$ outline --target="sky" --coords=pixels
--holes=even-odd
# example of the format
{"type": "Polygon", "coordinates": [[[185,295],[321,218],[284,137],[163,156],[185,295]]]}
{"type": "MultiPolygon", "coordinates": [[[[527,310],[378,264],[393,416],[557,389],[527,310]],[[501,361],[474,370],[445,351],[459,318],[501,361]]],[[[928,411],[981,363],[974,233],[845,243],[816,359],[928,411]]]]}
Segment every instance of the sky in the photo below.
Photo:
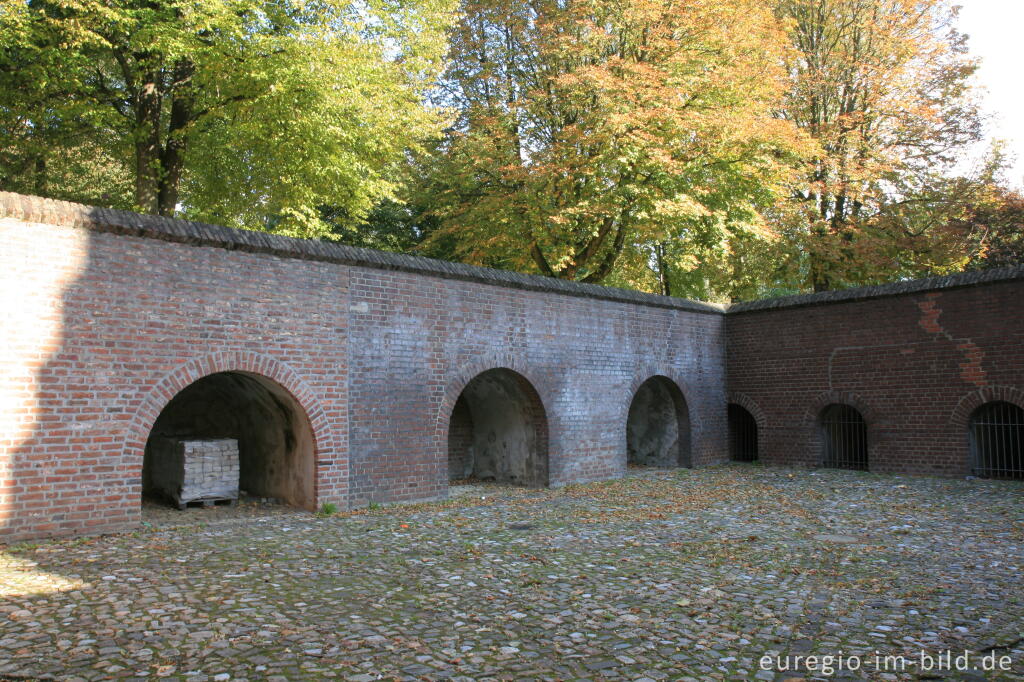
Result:
{"type": "MultiPolygon", "coordinates": [[[[992,118],[987,127],[988,139],[1001,138],[1007,142],[1007,151],[1016,156],[1016,160],[1006,179],[1012,185],[1024,188],[1024,34],[1021,30],[1024,25],[1024,0],[960,0],[959,30],[969,35],[969,48],[972,54],[982,60],[977,74],[978,84],[986,90],[983,96],[984,109],[992,118]]],[[[987,143],[975,153],[980,156],[987,148],[987,143]]]]}

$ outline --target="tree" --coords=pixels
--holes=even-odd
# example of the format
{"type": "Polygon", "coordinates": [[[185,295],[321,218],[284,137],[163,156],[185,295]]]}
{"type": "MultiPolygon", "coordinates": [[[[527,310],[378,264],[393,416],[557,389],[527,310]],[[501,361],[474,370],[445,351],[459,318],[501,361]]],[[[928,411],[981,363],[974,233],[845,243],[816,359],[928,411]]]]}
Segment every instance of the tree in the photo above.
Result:
{"type": "Polygon", "coordinates": [[[819,291],[843,285],[865,283],[899,267],[900,243],[927,241],[932,227],[938,229],[963,213],[964,206],[955,193],[963,190],[962,183],[949,181],[951,169],[964,146],[980,138],[979,116],[969,83],[976,64],[967,56],[964,37],[951,26],[956,12],[943,0],[780,0],[777,13],[788,22],[794,53],[788,64],[793,82],[781,115],[804,130],[818,143],[819,151],[807,160],[802,182],[793,189],[795,201],[784,228],[798,241],[796,251],[803,257],[805,283],[819,291]],[[907,220],[923,218],[922,206],[933,212],[924,223],[907,220]],[[943,217],[934,211],[949,210],[943,217]]]}
{"type": "Polygon", "coordinates": [[[416,208],[403,201],[388,199],[377,204],[362,221],[353,220],[352,216],[332,206],[325,206],[322,210],[322,218],[331,228],[329,239],[347,245],[401,253],[408,253],[417,249],[423,240],[423,231],[416,208]]]}
{"type": "Polygon", "coordinates": [[[1024,265],[1024,197],[1019,190],[997,188],[990,201],[975,206],[970,215],[950,225],[950,231],[961,238],[968,245],[964,250],[968,255],[969,261],[967,265],[968,269],[981,269],[1024,265]]]}
{"type": "MultiPolygon", "coordinates": [[[[133,205],[144,212],[171,216],[180,211],[192,218],[312,236],[327,232],[319,207],[330,203],[358,219],[395,190],[388,171],[407,151],[438,130],[438,113],[422,106],[423,93],[438,74],[449,10],[445,0],[321,0],[312,3],[295,0],[0,0],[0,31],[18,37],[0,56],[2,134],[6,142],[22,143],[14,157],[31,158],[32,147],[52,149],[73,146],[95,151],[102,166],[131,169],[133,205]]],[[[25,170],[7,167],[0,174],[6,187],[29,187],[25,170]]],[[[75,193],[50,181],[49,194],[75,193]]],[[[47,173],[65,161],[49,156],[47,173]]]]}
{"type": "Polygon", "coordinates": [[[119,208],[131,208],[132,171],[124,161],[130,148],[104,120],[103,111],[80,106],[70,99],[65,80],[50,76],[63,68],[56,62],[64,57],[59,51],[43,52],[35,49],[26,6],[0,2],[0,187],[12,191],[49,196],[119,208]],[[119,150],[118,154],[106,154],[111,149],[119,150]]]}
{"type": "Polygon", "coordinates": [[[589,282],[616,281],[641,275],[652,244],[681,239],[685,230],[706,231],[733,217],[757,215],[751,184],[761,188],[779,182],[786,168],[784,154],[796,144],[789,124],[770,115],[782,94],[781,54],[784,38],[773,15],[756,0],[464,0],[462,18],[451,34],[450,65],[442,81],[440,103],[454,107],[459,116],[426,163],[420,193],[439,223],[427,241],[450,240],[462,260],[589,282]],[[738,186],[728,184],[739,175],[747,179],[738,186]]]}

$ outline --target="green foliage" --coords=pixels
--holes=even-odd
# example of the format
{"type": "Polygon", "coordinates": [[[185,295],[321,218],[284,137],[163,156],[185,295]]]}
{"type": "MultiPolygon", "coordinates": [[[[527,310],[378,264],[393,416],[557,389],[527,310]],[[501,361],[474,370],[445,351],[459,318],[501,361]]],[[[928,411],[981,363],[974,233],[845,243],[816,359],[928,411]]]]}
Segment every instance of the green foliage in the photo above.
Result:
{"type": "Polygon", "coordinates": [[[67,57],[58,50],[40,51],[35,44],[38,34],[27,4],[2,0],[0,4],[0,153],[0,189],[48,196],[118,208],[132,208],[132,171],[129,163],[131,147],[114,128],[115,119],[105,111],[71,99],[69,79],[61,76],[67,57]]]}
{"type": "Polygon", "coordinates": [[[348,245],[401,253],[407,253],[415,250],[422,240],[423,231],[415,209],[404,203],[390,199],[379,202],[362,221],[357,221],[347,212],[336,206],[321,207],[321,220],[330,227],[330,239],[348,245]]]}
{"type": "Polygon", "coordinates": [[[716,2],[652,0],[511,3],[505,0],[465,0],[462,19],[451,35],[450,65],[443,80],[442,99],[460,114],[430,158],[424,161],[420,197],[439,221],[427,243],[448,240],[463,261],[592,282],[617,280],[646,287],[650,276],[637,268],[652,243],[684,240],[691,231],[713,242],[713,233],[742,220],[756,224],[756,206],[785,173],[784,155],[799,140],[788,125],[770,115],[782,92],[781,52],[784,38],[770,12],[754,0],[720,0],[716,2]]]}
{"type": "Polygon", "coordinates": [[[0,189],[230,225],[716,301],[834,288],[1013,262],[1021,257],[1020,196],[999,188],[999,150],[979,172],[962,177],[951,170],[965,146],[979,137],[979,119],[970,80],[974,67],[947,0],[542,0],[462,0],[457,22],[453,0],[0,0],[0,189]]]}
{"type": "Polygon", "coordinates": [[[0,33],[13,39],[0,57],[0,84],[6,100],[0,107],[0,135],[6,143],[0,179],[6,188],[22,190],[43,186],[51,196],[82,198],[76,158],[93,163],[92,176],[118,206],[130,201],[140,210],[168,215],[178,212],[195,219],[308,237],[328,235],[331,227],[321,219],[321,207],[331,205],[358,220],[397,189],[391,169],[410,150],[439,130],[439,113],[423,106],[424,91],[436,77],[450,13],[445,0],[324,0],[317,2],[254,0],[86,0],[40,1],[0,0],[0,33]],[[33,177],[38,157],[45,157],[45,182],[33,177]],[[125,179],[130,175],[135,189],[127,193],[125,179]]]}
{"type": "Polygon", "coordinates": [[[821,290],[962,266],[962,254],[945,249],[944,225],[961,217],[971,199],[984,190],[976,178],[953,178],[951,170],[966,146],[980,139],[980,118],[970,80],[976,65],[967,54],[964,39],[951,25],[956,12],[946,0],[778,0],[777,11],[787,23],[793,51],[788,63],[792,83],[781,114],[813,138],[818,149],[803,160],[802,181],[792,186],[793,201],[779,221],[790,257],[802,260],[799,285],[821,290]]]}
{"type": "Polygon", "coordinates": [[[317,516],[324,517],[329,517],[334,515],[338,513],[339,509],[337,505],[329,502],[324,502],[321,506],[317,513],[317,516]]]}

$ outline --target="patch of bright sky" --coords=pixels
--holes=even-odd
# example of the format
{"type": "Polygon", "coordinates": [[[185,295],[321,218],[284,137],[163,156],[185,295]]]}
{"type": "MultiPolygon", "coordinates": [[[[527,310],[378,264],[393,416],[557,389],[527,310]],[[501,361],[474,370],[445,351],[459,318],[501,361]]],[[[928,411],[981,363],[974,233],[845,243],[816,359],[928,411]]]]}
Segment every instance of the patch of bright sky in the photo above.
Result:
{"type": "Polygon", "coordinates": [[[1003,139],[1006,144],[1005,150],[1015,159],[1006,179],[1013,186],[1024,189],[1024,33],[1024,0],[958,0],[961,7],[958,24],[960,30],[969,36],[969,51],[982,60],[977,76],[979,85],[983,88],[983,110],[992,117],[987,126],[987,142],[974,154],[981,157],[987,149],[990,139],[1003,139]]]}

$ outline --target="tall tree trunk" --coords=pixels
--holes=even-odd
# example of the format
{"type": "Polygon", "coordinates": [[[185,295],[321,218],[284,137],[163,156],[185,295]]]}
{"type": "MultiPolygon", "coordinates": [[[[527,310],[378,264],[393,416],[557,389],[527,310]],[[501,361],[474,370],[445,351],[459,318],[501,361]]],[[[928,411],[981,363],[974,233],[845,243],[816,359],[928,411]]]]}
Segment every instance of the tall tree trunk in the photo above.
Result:
{"type": "Polygon", "coordinates": [[[827,261],[818,255],[812,254],[810,260],[810,277],[812,286],[815,293],[832,290],[832,282],[828,270],[828,265],[827,261]]]}
{"type": "Polygon", "coordinates": [[[34,165],[34,192],[39,196],[48,196],[48,182],[47,163],[45,155],[41,152],[36,155],[34,165]]]}
{"type": "Polygon", "coordinates": [[[658,242],[655,247],[656,251],[657,264],[661,289],[661,293],[666,296],[672,296],[669,267],[666,257],[666,246],[664,242],[658,242]]]}
{"type": "Polygon", "coordinates": [[[160,141],[161,123],[161,96],[158,80],[158,74],[152,72],[141,86],[136,98],[135,114],[136,132],[135,146],[136,158],[136,176],[135,199],[138,207],[143,213],[160,214],[159,189],[161,178],[161,145],[160,141]]]}
{"type": "Polygon", "coordinates": [[[160,215],[173,216],[177,207],[186,147],[185,129],[191,120],[193,109],[193,102],[190,84],[195,66],[188,60],[182,59],[176,64],[172,86],[172,101],[169,119],[167,139],[161,155],[161,172],[158,197],[158,211],[160,215]]]}
{"type": "Polygon", "coordinates": [[[580,280],[589,283],[601,283],[606,277],[610,275],[619,256],[623,249],[627,232],[624,226],[627,220],[624,215],[620,220],[612,245],[607,251],[603,259],[595,268],[592,268],[590,273],[580,280]]]}

